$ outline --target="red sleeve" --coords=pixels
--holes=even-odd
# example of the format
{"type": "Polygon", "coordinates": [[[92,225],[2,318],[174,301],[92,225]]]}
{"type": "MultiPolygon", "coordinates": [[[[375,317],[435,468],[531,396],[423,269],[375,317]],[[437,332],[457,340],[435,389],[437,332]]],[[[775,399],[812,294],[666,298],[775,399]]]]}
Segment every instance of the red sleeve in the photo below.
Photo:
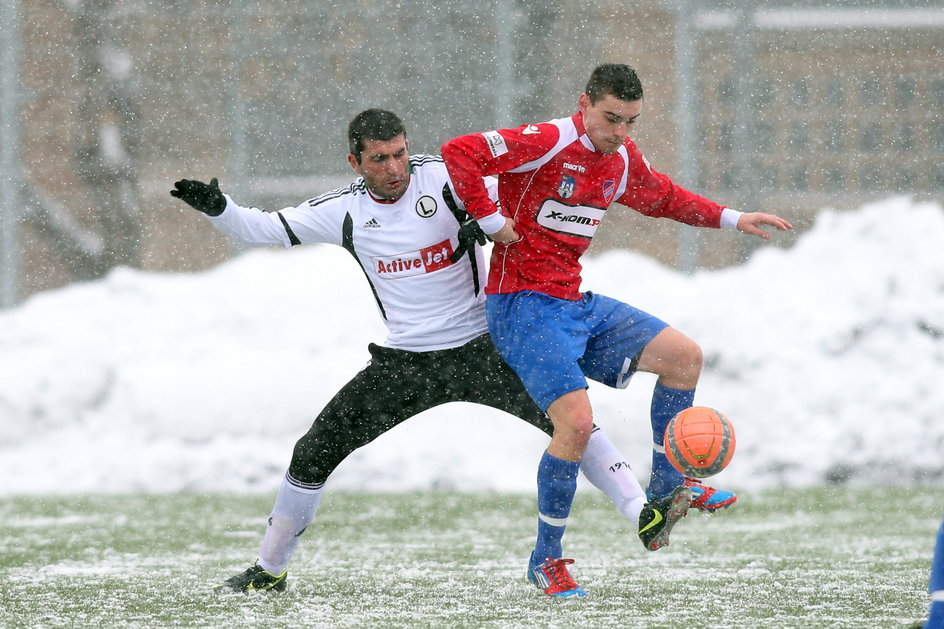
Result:
{"type": "Polygon", "coordinates": [[[692,226],[718,228],[723,207],[672,182],[668,176],[651,168],[649,163],[634,144],[626,143],[630,164],[626,191],[615,201],[650,217],[666,217],[692,226]]]}
{"type": "Polygon", "coordinates": [[[505,129],[461,136],[447,142],[441,148],[441,153],[456,191],[469,213],[477,220],[497,212],[497,207],[490,199],[483,181],[483,176],[500,174],[540,157],[550,150],[555,144],[559,133],[556,126],[552,124],[527,125],[514,129],[505,129]]]}

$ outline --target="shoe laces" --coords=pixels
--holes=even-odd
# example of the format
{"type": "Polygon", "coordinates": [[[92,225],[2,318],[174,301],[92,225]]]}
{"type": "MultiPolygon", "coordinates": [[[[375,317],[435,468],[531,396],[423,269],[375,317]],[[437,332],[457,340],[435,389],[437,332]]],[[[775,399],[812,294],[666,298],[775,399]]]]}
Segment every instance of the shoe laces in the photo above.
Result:
{"type": "Polygon", "coordinates": [[[558,588],[562,591],[574,589],[578,587],[575,581],[570,575],[566,566],[575,562],[575,559],[552,559],[548,558],[543,565],[543,569],[549,580],[558,588]]]}
{"type": "Polygon", "coordinates": [[[707,493],[709,494],[714,492],[714,490],[704,485],[701,481],[694,478],[688,477],[684,477],[684,486],[691,488],[701,493],[707,493]]]}

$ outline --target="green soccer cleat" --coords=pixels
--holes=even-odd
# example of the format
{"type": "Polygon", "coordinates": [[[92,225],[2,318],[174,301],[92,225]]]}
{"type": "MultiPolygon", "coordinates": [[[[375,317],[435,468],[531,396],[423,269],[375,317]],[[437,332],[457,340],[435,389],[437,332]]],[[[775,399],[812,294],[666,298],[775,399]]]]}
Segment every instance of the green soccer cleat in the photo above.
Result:
{"type": "Polygon", "coordinates": [[[218,592],[229,591],[243,592],[272,590],[277,591],[282,591],[286,588],[287,578],[287,569],[277,576],[266,571],[256,563],[245,571],[228,579],[222,583],[214,586],[213,590],[218,592]]]}
{"type": "Polygon", "coordinates": [[[648,550],[653,551],[669,544],[669,535],[672,528],[678,520],[686,515],[692,500],[692,489],[683,485],[677,487],[666,497],[649,502],[644,506],[639,518],[639,529],[638,534],[643,544],[648,550]]]}

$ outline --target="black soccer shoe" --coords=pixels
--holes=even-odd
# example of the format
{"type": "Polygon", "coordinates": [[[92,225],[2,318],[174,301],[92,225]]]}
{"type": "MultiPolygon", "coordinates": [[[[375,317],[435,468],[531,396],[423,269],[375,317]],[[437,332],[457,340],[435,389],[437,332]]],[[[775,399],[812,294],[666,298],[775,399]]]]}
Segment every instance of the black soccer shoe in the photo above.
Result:
{"type": "Polygon", "coordinates": [[[639,518],[639,529],[638,534],[645,547],[651,552],[669,544],[669,535],[672,528],[677,521],[686,515],[692,500],[692,490],[688,487],[683,485],[677,487],[667,496],[648,503],[644,506],[639,518]]]}
{"type": "Polygon", "coordinates": [[[233,591],[240,592],[263,591],[267,590],[280,591],[285,590],[287,582],[287,569],[277,576],[266,571],[256,563],[244,572],[234,576],[213,587],[215,592],[233,591]]]}

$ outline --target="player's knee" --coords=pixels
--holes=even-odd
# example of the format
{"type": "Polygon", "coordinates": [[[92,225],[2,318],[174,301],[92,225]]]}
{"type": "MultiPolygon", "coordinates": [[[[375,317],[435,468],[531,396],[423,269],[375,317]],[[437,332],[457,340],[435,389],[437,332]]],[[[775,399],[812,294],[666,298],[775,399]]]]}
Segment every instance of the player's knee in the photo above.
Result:
{"type": "Polygon", "coordinates": [[[594,425],[592,414],[589,409],[585,412],[581,412],[575,413],[568,417],[566,421],[555,423],[555,437],[559,437],[569,445],[573,447],[581,450],[587,446],[594,425]]]}
{"type": "Polygon", "coordinates": [[[676,334],[669,346],[663,345],[664,375],[684,379],[692,377],[697,378],[701,371],[703,364],[703,354],[699,345],[693,340],[681,334],[676,334]]]}
{"type": "Polygon", "coordinates": [[[548,413],[554,425],[554,431],[552,442],[570,455],[580,456],[588,443],[593,427],[593,413],[585,388],[565,394],[555,401],[548,407],[548,413]]]}
{"type": "Polygon", "coordinates": [[[678,353],[672,363],[672,368],[667,377],[671,378],[677,388],[688,389],[697,386],[703,365],[703,353],[698,344],[692,340],[679,347],[678,353]]]}
{"type": "Polygon", "coordinates": [[[328,449],[317,439],[308,434],[304,436],[296,442],[289,468],[289,473],[291,477],[304,483],[317,484],[324,483],[338,464],[337,457],[328,449]]]}
{"type": "Polygon", "coordinates": [[[581,419],[574,428],[574,438],[575,444],[584,449],[588,444],[593,428],[593,421],[592,417],[586,417],[588,418],[581,419]]]}
{"type": "Polygon", "coordinates": [[[696,385],[703,366],[703,354],[701,348],[695,341],[673,328],[665,328],[647,346],[643,352],[638,366],[639,370],[654,373],[674,384],[670,386],[686,388],[696,385]]]}
{"type": "Polygon", "coordinates": [[[688,339],[689,341],[683,349],[683,355],[680,362],[685,368],[685,370],[693,374],[696,378],[701,372],[703,366],[704,358],[703,353],[700,347],[695,341],[688,339]]]}

